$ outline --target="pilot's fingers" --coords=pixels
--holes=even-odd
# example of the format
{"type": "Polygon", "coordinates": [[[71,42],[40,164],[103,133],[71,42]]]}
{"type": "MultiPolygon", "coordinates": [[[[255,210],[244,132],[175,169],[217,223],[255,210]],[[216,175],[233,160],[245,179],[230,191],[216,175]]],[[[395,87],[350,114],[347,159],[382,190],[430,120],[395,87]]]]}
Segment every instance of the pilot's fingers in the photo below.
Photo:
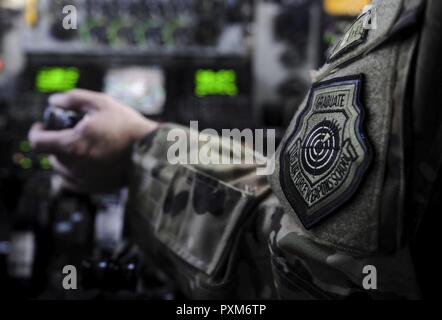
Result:
{"type": "Polygon", "coordinates": [[[52,154],[67,154],[71,153],[75,146],[75,144],[78,139],[78,135],[75,130],[71,129],[64,130],[58,131],[47,131],[41,123],[35,123],[29,131],[28,138],[33,149],[37,152],[52,154]]]}
{"type": "Polygon", "coordinates": [[[50,156],[49,158],[51,166],[54,172],[62,176],[70,179],[71,180],[75,180],[75,175],[73,171],[64,165],[54,156],[50,156]]]}
{"type": "Polygon", "coordinates": [[[97,110],[102,108],[107,103],[102,103],[105,98],[102,94],[96,92],[80,89],[75,89],[66,93],[56,94],[49,97],[49,104],[55,106],[63,108],[73,109],[85,112],[92,110],[97,110]]]}
{"type": "Polygon", "coordinates": [[[82,188],[79,183],[66,177],[62,175],[59,175],[60,179],[61,179],[60,184],[60,188],[64,190],[68,190],[74,192],[79,193],[83,192],[82,188]]]}

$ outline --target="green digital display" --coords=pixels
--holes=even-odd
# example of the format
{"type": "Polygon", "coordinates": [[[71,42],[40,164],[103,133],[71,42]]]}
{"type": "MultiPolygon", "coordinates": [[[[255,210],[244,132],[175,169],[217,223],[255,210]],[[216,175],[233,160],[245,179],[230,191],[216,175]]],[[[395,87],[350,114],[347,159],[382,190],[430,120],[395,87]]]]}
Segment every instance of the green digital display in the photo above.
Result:
{"type": "Polygon", "coordinates": [[[235,70],[221,70],[217,71],[208,69],[201,69],[196,72],[195,77],[195,94],[197,97],[201,97],[217,95],[234,97],[238,95],[237,76],[235,70]]]}
{"type": "Polygon", "coordinates": [[[45,67],[38,70],[36,76],[35,84],[37,91],[42,93],[57,92],[64,92],[76,88],[80,77],[80,72],[78,68],[72,67],[45,67]]]}

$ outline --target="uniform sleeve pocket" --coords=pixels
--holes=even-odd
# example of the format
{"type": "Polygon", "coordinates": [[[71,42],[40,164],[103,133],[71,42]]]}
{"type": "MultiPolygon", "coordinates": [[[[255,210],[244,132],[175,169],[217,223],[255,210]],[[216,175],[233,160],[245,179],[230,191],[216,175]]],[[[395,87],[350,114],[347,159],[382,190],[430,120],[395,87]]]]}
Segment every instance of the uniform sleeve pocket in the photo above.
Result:
{"type": "Polygon", "coordinates": [[[226,251],[234,240],[235,232],[245,215],[250,201],[250,196],[239,189],[232,187],[188,167],[179,166],[172,179],[170,186],[159,210],[159,214],[155,228],[155,236],[177,255],[195,268],[209,275],[213,274],[220,265],[226,251]]]}

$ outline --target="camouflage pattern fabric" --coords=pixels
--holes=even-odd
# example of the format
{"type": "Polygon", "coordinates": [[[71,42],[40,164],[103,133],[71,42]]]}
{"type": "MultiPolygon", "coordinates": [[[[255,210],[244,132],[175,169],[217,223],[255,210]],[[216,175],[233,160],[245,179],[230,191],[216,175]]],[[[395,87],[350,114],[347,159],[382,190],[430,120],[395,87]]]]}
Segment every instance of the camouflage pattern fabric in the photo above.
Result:
{"type": "MultiPolygon", "coordinates": [[[[404,202],[406,179],[405,147],[407,142],[404,132],[406,100],[404,94],[409,76],[419,28],[415,25],[398,39],[396,35],[404,28],[403,18],[423,2],[416,0],[384,0],[375,3],[379,28],[368,31],[366,40],[351,50],[334,59],[320,70],[316,80],[320,81],[364,73],[365,79],[361,100],[367,111],[366,131],[373,148],[373,161],[356,193],[345,205],[338,207],[332,215],[310,230],[306,230],[284,194],[279,179],[281,149],[277,151],[275,174],[267,181],[265,177],[256,175],[256,165],[171,165],[167,160],[167,152],[172,143],[167,141],[167,134],[179,125],[165,124],[137,144],[134,150],[127,218],[131,233],[152,263],[168,273],[189,298],[202,299],[231,298],[264,299],[278,298],[299,299],[339,299],[355,297],[367,297],[377,299],[420,298],[404,226],[405,215],[404,202]],[[370,290],[363,289],[364,269],[368,264],[377,268],[377,288],[370,290]]],[[[281,145],[287,140],[307,102],[304,100],[289,127],[281,145]]],[[[231,149],[230,141],[222,141],[222,149],[231,149]]],[[[245,153],[253,151],[246,148],[245,153]]]]}
{"type": "MultiPolygon", "coordinates": [[[[236,165],[170,165],[167,159],[167,153],[173,142],[167,142],[167,136],[171,129],[180,127],[164,123],[159,130],[147,137],[137,145],[133,158],[135,165],[133,169],[130,197],[128,204],[128,219],[136,239],[144,248],[147,254],[151,254],[151,261],[164,260],[168,261],[159,263],[160,267],[164,269],[170,268],[185,292],[192,298],[208,298],[229,297],[239,284],[233,274],[240,263],[238,258],[240,250],[249,250],[242,248],[244,241],[256,241],[254,236],[247,240],[243,238],[248,236],[244,232],[246,224],[256,223],[249,220],[253,207],[269,194],[270,189],[265,176],[256,177],[256,166],[236,165]]],[[[266,241],[256,245],[263,252],[253,251],[254,262],[258,264],[252,270],[258,270],[264,267],[263,261],[270,267],[268,258],[258,257],[268,255],[266,241]]],[[[222,141],[221,148],[231,150],[229,142],[222,141]]],[[[265,288],[267,298],[271,296],[272,288],[265,288]]],[[[182,127],[190,139],[189,129],[182,127]]],[[[261,274],[254,276],[261,281],[261,274]]],[[[260,286],[254,279],[253,286],[260,286]]],[[[247,276],[253,276],[252,272],[246,272],[247,276]]],[[[249,148],[242,152],[252,152],[249,148]]],[[[246,285],[252,287],[250,283],[246,285]]]]}

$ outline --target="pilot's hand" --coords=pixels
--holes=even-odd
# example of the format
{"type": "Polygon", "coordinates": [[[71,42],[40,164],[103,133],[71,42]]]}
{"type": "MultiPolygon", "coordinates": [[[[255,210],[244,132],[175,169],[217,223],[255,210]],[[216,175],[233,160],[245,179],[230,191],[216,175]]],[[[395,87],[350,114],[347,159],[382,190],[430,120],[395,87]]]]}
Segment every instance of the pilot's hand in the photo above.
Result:
{"type": "Polygon", "coordinates": [[[52,154],[51,160],[54,171],[62,176],[64,186],[75,191],[92,192],[108,192],[113,191],[127,184],[128,170],[130,166],[130,158],[131,148],[134,143],[158,127],[158,123],[147,119],[128,107],[103,94],[82,90],[75,90],[64,94],[57,94],[50,97],[49,103],[55,106],[84,112],[85,116],[74,128],[60,131],[46,131],[41,123],[34,124],[29,133],[29,139],[33,148],[38,152],[52,154]]]}

